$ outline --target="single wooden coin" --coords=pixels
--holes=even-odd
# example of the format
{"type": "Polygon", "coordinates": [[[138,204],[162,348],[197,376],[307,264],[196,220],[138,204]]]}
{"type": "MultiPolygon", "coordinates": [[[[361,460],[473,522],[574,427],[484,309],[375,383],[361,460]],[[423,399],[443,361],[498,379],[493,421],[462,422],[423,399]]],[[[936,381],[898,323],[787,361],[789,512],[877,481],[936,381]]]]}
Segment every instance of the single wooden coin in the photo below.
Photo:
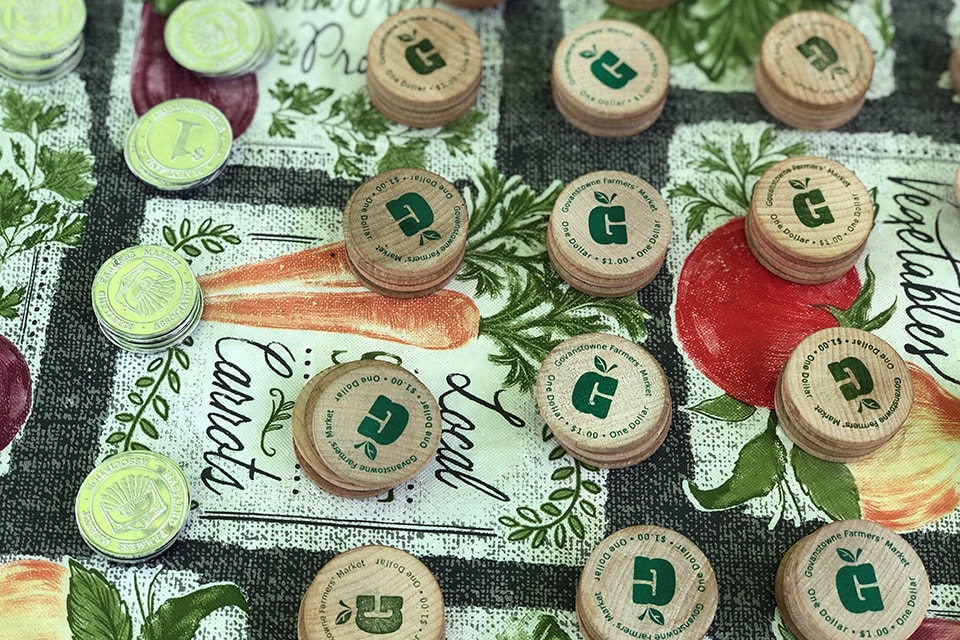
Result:
{"type": "Polygon", "coordinates": [[[783,112],[772,114],[788,123],[790,105],[837,111],[862,102],[872,80],[874,65],[873,53],[863,35],[852,25],[826,12],[802,11],[789,14],[771,27],[765,35],[761,45],[759,64],[773,91],[783,97],[783,112]]]}
{"type": "Polygon", "coordinates": [[[445,624],[444,603],[440,587],[432,573],[419,559],[404,551],[392,547],[372,545],[349,550],[331,559],[318,573],[308,588],[302,600],[302,633],[306,640],[363,640],[374,636],[386,640],[409,640],[416,637],[425,640],[443,640],[445,624]]]}
{"type": "Polygon", "coordinates": [[[440,441],[440,412],[435,398],[426,386],[410,372],[400,366],[377,360],[362,360],[350,369],[337,370],[325,381],[317,399],[311,419],[313,439],[317,451],[325,466],[346,482],[363,490],[384,490],[399,485],[417,474],[433,459],[440,441]]]}
{"type": "Polygon", "coordinates": [[[787,410],[793,417],[794,426],[823,448],[839,456],[858,457],[883,445],[901,428],[913,404],[913,386],[905,362],[891,345],[871,333],[853,328],[835,327],[818,331],[801,341],[784,365],[780,387],[787,410]]]}
{"type": "Polygon", "coordinates": [[[555,97],[565,106],[561,111],[575,126],[587,125],[598,135],[632,135],[651,125],[656,118],[648,117],[661,111],[669,89],[669,61],[663,48],[655,37],[641,28],[628,22],[613,20],[602,20],[585,24],[570,31],[557,46],[553,60],[551,78],[555,97]]]}
{"type": "Polygon", "coordinates": [[[677,532],[659,526],[639,525],[620,530],[603,540],[587,559],[579,581],[576,601],[577,613],[586,637],[601,640],[616,640],[649,637],[677,638],[690,640],[703,638],[713,621],[718,603],[718,590],[715,574],[709,561],[695,543],[677,532]]]}
{"type": "Polygon", "coordinates": [[[412,8],[395,13],[376,29],[369,42],[367,54],[367,82],[374,82],[383,95],[401,107],[415,111],[442,112],[454,105],[462,103],[466,96],[474,93],[482,72],[482,52],[479,37],[466,21],[451,12],[432,8],[412,8]]]}
{"type": "Polygon", "coordinates": [[[662,266],[669,244],[672,231],[672,221],[667,203],[653,186],[636,176],[621,171],[602,171],[586,174],[569,183],[557,199],[548,223],[547,232],[557,256],[565,266],[562,271],[575,276],[568,283],[575,287],[581,282],[601,289],[613,287],[623,295],[640,290],[653,279],[662,266]]]}
{"type": "Polygon", "coordinates": [[[385,289],[397,288],[407,294],[421,284],[425,290],[434,287],[459,267],[466,245],[469,220],[465,201],[454,185],[435,173],[420,169],[395,169],[380,174],[361,185],[350,197],[343,213],[343,227],[346,249],[354,266],[362,272],[366,279],[385,289]]]}
{"type": "Polygon", "coordinates": [[[663,440],[671,415],[670,395],[665,374],[653,356],[641,346],[615,335],[595,333],[580,335],[562,342],[551,351],[541,366],[537,379],[536,396],[538,409],[560,444],[575,457],[581,453],[595,461],[599,459],[608,462],[604,466],[625,466],[639,461],[636,455],[638,450],[645,453],[644,458],[652,454],[663,440]]]}
{"type": "Polygon", "coordinates": [[[890,638],[894,640],[907,640],[922,622],[929,604],[929,580],[923,562],[907,541],[894,532],[878,524],[863,520],[848,520],[830,523],[800,541],[786,556],[778,573],[778,603],[788,626],[802,640],[826,640],[852,638],[890,638]]]}

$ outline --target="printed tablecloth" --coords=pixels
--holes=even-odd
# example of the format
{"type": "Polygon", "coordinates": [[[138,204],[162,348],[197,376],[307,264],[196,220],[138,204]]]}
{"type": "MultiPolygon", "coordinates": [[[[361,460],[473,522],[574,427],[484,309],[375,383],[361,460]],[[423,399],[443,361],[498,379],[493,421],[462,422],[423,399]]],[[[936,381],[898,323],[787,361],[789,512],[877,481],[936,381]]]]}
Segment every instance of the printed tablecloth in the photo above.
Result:
{"type": "MultiPolygon", "coordinates": [[[[947,0],[682,0],[656,11],[630,12],[596,0],[512,0],[482,11],[453,10],[478,31],[484,50],[483,78],[475,110],[446,127],[418,131],[390,122],[371,106],[364,87],[366,43],[375,26],[400,9],[434,3],[414,0],[267,0],[265,7],[279,34],[278,52],[255,76],[206,82],[177,68],[163,51],[163,19],[133,0],[89,0],[85,57],[76,72],[45,86],[3,81],[0,95],[0,332],[25,356],[33,402],[25,423],[6,415],[0,429],[0,638],[294,638],[299,602],[315,573],[335,554],[362,544],[394,544],[423,559],[444,591],[448,639],[563,640],[581,638],[573,609],[577,580],[586,557],[608,533],[636,523],[664,525],[694,540],[717,571],[721,599],[709,639],[790,638],[774,606],[773,583],[779,559],[800,538],[831,520],[864,517],[902,532],[924,559],[933,589],[929,617],[916,638],[960,638],[960,214],[953,186],[960,155],[958,108],[947,75],[948,58],[960,30],[960,4],[947,0]],[[313,485],[295,464],[290,433],[291,406],[306,380],[332,363],[374,357],[402,364],[428,385],[440,403],[443,432],[438,456],[420,476],[376,499],[336,498],[313,485]],[[823,463],[790,444],[772,410],[777,368],[804,335],[835,324],[865,328],[895,346],[910,364],[916,404],[897,440],[870,459],[850,464],[823,463]],[[533,392],[539,364],[554,344],[592,330],[638,341],[656,356],[668,374],[675,415],[665,444],[653,457],[629,469],[605,471],[582,464],[561,450],[537,412],[533,392]],[[454,182],[467,199],[471,222],[464,266],[442,294],[402,303],[372,296],[356,299],[323,261],[342,246],[341,209],[360,182],[390,167],[428,168],[454,182]],[[855,271],[826,285],[795,286],[763,272],[746,247],[742,225],[755,182],[771,163],[802,153],[832,158],[854,171],[872,192],[877,223],[855,271]],[[674,229],[666,264],[652,284],[627,298],[595,299],[566,287],[548,264],[544,242],[547,217],[564,183],[601,168],[630,172],[653,184],[669,202],[674,229]],[[785,127],[766,115],[752,92],[752,73],[763,32],[780,17],[799,8],[831,11],[858,26],[873,48],[878,65],[862,113],[838,131],[810,132],[785,127]],[[550,62],[557,43],[569,29],[602,16],[634,21],[659,37],[671,59],[671,87],[664,114],[650,130],[622,140],[592,137],[566,124],[550,98],[550,62]],[[80,482],[99,461],[116,452],[145,447],[175,459],[188,475],[195,504],[182,538],[160,558],[134,565],[113,564],[90,551],[78,533],[72,510],[80,482]],[[109,255],[134,244],[162,244],[187,258],[205,289],[205,317],[188,342],[153,356],[120,351],[100,335],[89,299],[93,276],[109,255]],[[160,192],[137,181],[124,164],[121,143],[138,113],[176,95],[196,95],[222,106],[238,134],[229,164],[217,181],[189,193],[160,192]],[[299,261],[318,265],[317,274],[292,276],[282,267],[299,261]],[[285,314],[293,306],[317,313],[285,314]]],[[[13,407],[23,367],[4,355],[3,387],[13,407]]]]}

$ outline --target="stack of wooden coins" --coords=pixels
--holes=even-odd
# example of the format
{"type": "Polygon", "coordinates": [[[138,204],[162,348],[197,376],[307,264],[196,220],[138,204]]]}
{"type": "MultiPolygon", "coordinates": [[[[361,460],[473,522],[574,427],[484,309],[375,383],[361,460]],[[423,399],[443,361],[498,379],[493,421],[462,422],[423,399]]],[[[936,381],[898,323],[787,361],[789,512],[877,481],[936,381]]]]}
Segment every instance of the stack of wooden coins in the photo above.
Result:
{"type": "Polygon", "coordinates": [[[929,605],[929,579],[921,559],[907,541],[894,532],[878,524],[863,519],[834,522],[801,539],[782,558],[776,577],[775,593],[779,610],[786,624],[798,640],[842,640],[848,638],[888,638],[892,640],[907,640],[922,623],[929,605]]]}
{"type": "Polygon", "coordinates": [[[371,545],[351,549],[332,558],[316,575],[301,600],[298,622],[298,640],[359,640],[376,636],[385,640],[445,640],[445,617],[443,595],[435,577],[422,561],[405,551],[387,546],[371,545]]]}
{"type": "Polygon", "coordinates": [[[561,41],[555,51],[551,72],[552,92],[557,109],[571,125],[592,135],[607,137],[626,137],[642,132],[654,124],[664,109],[669,87],[669,61],[663,48],[653,35],[631,23],[613,20],[603,20],[585,24],[569,32],[561,41]]]}
{"type": "Polygon", "coordinates": [[[331,493],[345,497],[373,497],[401,484],[419,473],[433,458],[439,445],[441,432],[440,413],[436,400],[427,387],[411,373],[399,366],[377,360],[360,360],[331,367],[310,379],[298,396],[293,410],[292,423],[294,451],[304,473],[319,486],[331,493]]]}
{"type": "Polygon", "coordinates": [[[539,370],[536,392],[538,410],[562,447],[578,460],[603,468],[622,468],[641,462],[656,452],[665,440],[672,418],[672,402],[665,373],[651,354],[637,344],[614,335],[594,333],[580,335],[562,342],[550,352],[539,370]]]}
{"type": "Polygon", "coordinates": [[[186,261],[170,249],[158,246],[144,245],[125,249],[115,254],[103,264],[96,274],[92,287],[93,309],[101,330],[107,339],[126,350],[146,353],[163,351],[183,341],[197,326],[203,310],[203,298],[197,280],[186,261]]]}
{"type": "Polygon", "coordinates": [[[603,540],[589,556],[580,577],[576,598],[576,610],[581,631],[586,640],[626,640],[634,638],[675,638],[679,640],[698,640],[704,637],[715,616],[719,596],[715,573],[708,559],[692,541],[677,532],[659,526],[639,525],[620,530],[603,540]]]}
{"type": "Polygon", "coordinates": [[[175,61],[186,69],[202,75],[214,77],[235,77],[254,72],[268,60],[276,48],[277,36],[271,22],[263,9],[240,0],[187,0],[175,8],[165,25],[164,40],[168,52],[175,61]]]}
{"type": "Polygon", "coordinates": [[[151,451],[127,451],[112,456],[93,470],[80,485],[75,505],[75,516],[81,536],[92,549],[112,560],[123,562],[137,562],[156,557],[172,546],[185,526],[191,503],[188,481],[180,467],[170,459],[151,451]]]}
{"type": "Polygon", "coordinates": [[[27,2],[15,0],[0,0],[0,74],[19,81],[38,82],[53,80],[66,74],[76,68],[84,54],[84,29],[87,17],[86,5],[83,0],[31,0],[27,2]]]}
{"type": "Polygon", "coordinates": [[[348,264],[356,277],[368,288],[387,296],[404,298],[426,295],[441,288],[455,276],[463,261],[467,241],[468,215],[465,200],[454,185],[437,174],[422,169],[396,169],[380,174],[361,185],[348,200],[343,215],[343,233],[348,264]]]}
{"type": "Polygon", "coordinates": [[[469,111],[476,101],[482,74],[482,51],[479,36],[462,18],[448,11],[431,8],[415,8],[397,12],[376,29],[368,44],[366,82],[371,103],[388,118],[411,127],[425,128],[444,125],[456,120],[469,111]]]}
{"type": "Polygon", "coordinates": [[[188,98],[177,98],[157,104],[141,116],[133,125],[128,133],[124,146],[124,157],[130,171],[146,184],[163,191],[182,191],[206,185],[217,177],[225,166],[233,144],[232,128],[228,119],[218,108],[204,101],[188,98]]]}
{"type": "Polygon", "coordinates": [[[756,94],[763,107],[774,117],[791,126],[811,130],[825,130],[839,127],[854,119],[861,109],[873,77],[874,56],[867,41],[854,26],[828,13],[815,11],[804,11],[788,15],[771,27],[764,38],[754,76],[756,94]]]}
{"type": "Polygon", "coordinates": [[[835,327],[816,332],[804,339],[790,355],[778,380],[775,404],[781,426],[794,443],[813,455],[826,460],[844,462],[855,460],[873,453],[889,441],[903,425],[913,403],[913,386],[906,364],[893,347],[873,334],[859,329],[835,327]]]}
{"type": "Polygon", "coordinates": [[[583,292],[600,297],[618,297],[637,292],[648,284],[660,270],[666,255],[672,231],[672,222],[667,204],[654,187],[638,177],[618,171],[602,171],[587,174],[570,183],[558,197],[548,222],[546,244],[549,258],[557,273],[571,286],[583,292]]]}
{"type": "Polygon", "coordinates": [[[803,156],[784,160],[772,166],[762,175],[755,188],[745,224],[748,245],[760,263],[774,274],[791,281],[803,284],[813,284],[827,282],[841,277],[853,267],[865,248],[874,220],[874,207],[867,189],[854,173],[835,161],[817,157],[803,156]]]}

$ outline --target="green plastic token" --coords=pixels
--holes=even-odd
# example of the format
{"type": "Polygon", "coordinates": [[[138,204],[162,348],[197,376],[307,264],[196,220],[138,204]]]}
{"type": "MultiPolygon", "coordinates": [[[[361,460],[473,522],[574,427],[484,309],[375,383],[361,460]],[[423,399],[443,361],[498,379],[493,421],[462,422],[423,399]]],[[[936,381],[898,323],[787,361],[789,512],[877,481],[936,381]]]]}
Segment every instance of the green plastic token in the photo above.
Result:
{"type": "Polygon", "coordinates": [[[53,55],[73,46],[82,37],[87,15],[86,7],[83,0],[0,0],[0,46],[14,55],[34,57],[41,57],[53,55]]]}
{"type": "Polygon", "coordinates": [[[183,327],[192,327],[198,314],[200,291],[197,282],[188,265],[179,255],[164,247],[145,245],[122,250],[109,259],[99,270],[94,280],[92,291],[93,307],[101,326],[109,337],[127,338],[137,344],[163,343],[168,336],[180,334],[183,327]]]}
{"type": "Polygon", "coordinates": [[[182,190],[204,184],[217,176],[225,164],[232,148],[233,136],[229,121],[219,109],[203,101],[189,98],[179,98],[160,103],[149,110],[136,122],[128,135],[124,149],[125,158],[131,171],[147,184],[163,190],[182,190]]]}
{"type": "Polygon", "coordinates": [[[261,47],[268,34],[258,9],[240,0],[189,0],[176,8],[167,21],[164,32],[164,39],[168,51],[177,63],[190,70],[204,75],[229,76],[246,72],[247,68],[262,54],[261,47]]]}
{"type": "Polygon", "coordinates": [[[95,468],[81,484],[76,500],[75,511],[77,523],[82,537],[93,549],[115,560],[133,562],[154,557],[171,546],[185,525],[190,505],[189,485],[183,471],[169,458],[150,451],[130,451],[115,455],[95,468]]]}

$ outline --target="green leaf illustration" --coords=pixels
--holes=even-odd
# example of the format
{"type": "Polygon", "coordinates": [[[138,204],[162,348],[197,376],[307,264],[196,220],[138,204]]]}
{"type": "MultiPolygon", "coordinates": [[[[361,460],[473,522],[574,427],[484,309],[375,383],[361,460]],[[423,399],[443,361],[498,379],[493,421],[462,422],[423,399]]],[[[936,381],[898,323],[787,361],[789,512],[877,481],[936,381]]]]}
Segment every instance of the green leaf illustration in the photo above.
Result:
{"type": "Polygon", "coordinates": [[[689,410],[715,419],[727,422],[738,422],[746,420],[755,414],[756,408],[750,405],[744,403],[731,396],[725,394],[718,397],[706,400],[693,407],[690,407],[689,410]]]}
{"type": "Polygon", "coordinates": [[[219,584],[202,588],[187,595],[170,599],[165,602],[154,612],[146,617],[140,636],[140,640],[192,640],[198,629],[202,620],[215,610],[233,605],[246,613],[248,606],[246,598],[239,588],[231,584],[219,584]]]}
{"type": "Polygon", "coordinates": [[[336,150],[337,156],[333,169],[333,175],[359,179],[365,175],[365,167],[377,153],[376,143],[386,141],[386,150],[376,163],[376,174],[394,168],[426,168],[426,148],[433,141],[444,143],[451,155],[470,154],[481,123],[486,119],[486,115],[475,110],[469,112],[455,122],[438,128],[416,129],[394,123],[376,109],[363,89],[330,101],[334,94],[333,89],[326,87],[311,87],[305,83],[291,84],[281,79],[268,92],[279,104],[272,114],[268,133],[269,137],[296,138],[298,128],[302,125],[319,129],[336,150]]]}
{"type": "Polygon", "coordinates": [[[692,496],[701,507],[708,510],[722,510],[741,505],[752,499],[764,496],[774,489],[784,478],[786,466],[786,452],[776,433],[776,421],[771,412],[771,417],[765,430],[744,445],[735,463],[730,477],[719,486],[707,490],[697,487],[693,482],[689,482],[689,489],[692,496]]]}
{"type": "Polygon", "coordinates": [[[364,445],[364,452],[367,458],[372,461],[376,460],[377,454],[378,454],[376,446],[370,442],[365,442],[364,445]]]}
{"type": "Polygon", "coordinates": [[[348,609],[342,611],[337,615],[336,619],[335,624],[339,626],[345,624],[349,622],[352,616],[352,610],[348,609]]]}
{"type": "Polygon", "coordinates": [[[653,608],[648,608],[648,616],[650,620],[656,624],[661,626],[665,624],[665,618],[662,612],[657,609],[653,608]]]}
{"type": "Polygon", "coordinates": [[[19,317],[19,308],[23,301],[26,290],[23,286],[14,287],[8,292],[5,291],[4,287],[0,286],[0,317],[8,319],[13,319],[19,317]]]}
{"type": "Polygon", "coordinates": [[[597,201],[603,204],[609,204],[612,200],[605,194],[603,192],[595,191],[594,196],[597,201]]]}
{"type": "Polygon", "coordinates": [[[876,277],[870,265],[870,260],[868,256],[864,262],[865,278],[859,294],[849,308],[845,310],[832,306],[823,307],[833,315],[840,327],[852,327],[872,332],[884,326],[892,317],[896,310],[896,299],[888,308],[876,315],[872,315],[873,300],[876,289],[876,277]]]}
{"type": "Polygon", "coordinates": [[[8,134],[13,163],[17,169],[16,174],[6,169],[0,176],[0,266],[13,256],[49,242],[73,247],[79,244],[85,227],[86,214],[72,210],[91,194],[96,184],[92,177],[93,157],[89,151],[78,148],[56,149],[40,141],[46,132],[63,127],[66,123],[66,109],[63,105],[45,106],[42,102],[24,98],[16,89],[8,88],[0,98],[3,117],[0,126],[8,134]]]}
{"type": "Polygon", "coordinates": [[[70,572],[69,591],[67,598],[67,619],[74,640],[132,640],[132,624],[129,612],[117,589],[96,569],[88,569],[70,558],[69,563],[70,572]]]}
{"type": "Polygon", "coordinates": [[[791,450],[790,461],[794,473],[804,492],[816,506],[834,520],[858,519],[862,516],[859,502],[859,494],[853,475],[845,464],[822,460],[795,446],[791,450]]]}
{"type": "Polygon", "coordinates": [[[851,563],[856,563],[863,549],[858,549],[856,554],[844,548],[837,549],[837,553],[840,558],[846,562],[851,563]]]}
{"type": "Polygon", "coordinates": [[[278,452],[272,447],[267,447],[265,442],[267,434],[276,431],[283,429],[286,421],[292,418],[292,410],[296,402],[286,400],[285,396],[282,390],[278,388],[271,388],[270,391],[272,407],[270,416],[261,431],[261,437],[260,446],[265,455],[272,457],[278,452]]]}

